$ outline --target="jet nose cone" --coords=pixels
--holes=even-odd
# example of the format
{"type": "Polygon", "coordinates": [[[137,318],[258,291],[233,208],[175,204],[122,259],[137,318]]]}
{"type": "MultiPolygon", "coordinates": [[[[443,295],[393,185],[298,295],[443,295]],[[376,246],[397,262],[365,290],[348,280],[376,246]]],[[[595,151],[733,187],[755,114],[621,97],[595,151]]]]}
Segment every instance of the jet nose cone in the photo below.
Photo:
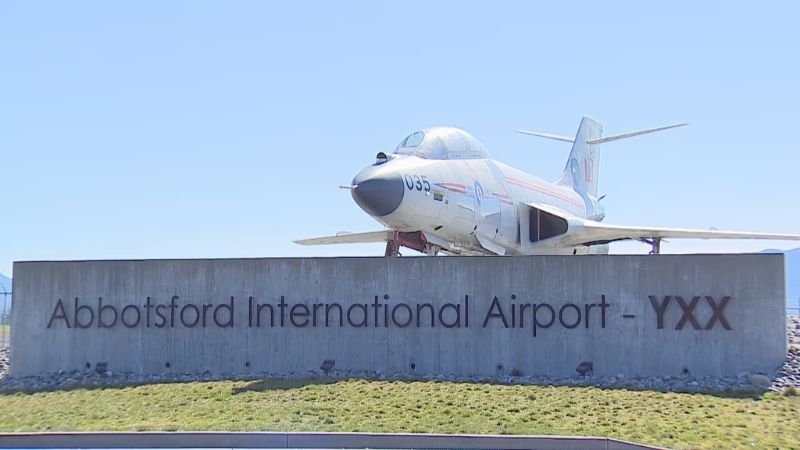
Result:
{"type": "Polygon", "coordinates": [[[383,174],[365,173],[366,172],[373,172],[368,169],[355,177],[352,184],[356,187],[351,190],[352,195],[357,204],[365,211],[374,216],[385,216],[395,211],[400,205],[403,199],[405,187],[404,183],[401,177],[398,173],[387,173],[383,174]]]}

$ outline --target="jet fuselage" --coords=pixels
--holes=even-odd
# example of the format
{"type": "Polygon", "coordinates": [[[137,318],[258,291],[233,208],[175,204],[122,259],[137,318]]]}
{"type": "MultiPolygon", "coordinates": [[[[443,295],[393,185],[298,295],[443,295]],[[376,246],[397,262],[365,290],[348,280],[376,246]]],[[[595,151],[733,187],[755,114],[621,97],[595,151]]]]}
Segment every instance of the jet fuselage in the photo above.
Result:
{"type": "Polygon", "coordinates": [[[661,240],[669,238],[706,239],[745,239],[800,240],[800,235],[794,234],[616,225],[602,223],[605,215],[598,193],[600,145],[604,143],[679,127],[686,124],[677,124],[607,136],[603,136],[603,125],[589,117],[583,117],[574,138],[532,131],[517,130],[521,133],[573,143],[561,177],[553,182],[548,182],[492,159],[478,140],[459,128],[437,127],[416,131],[403,139],[392,154],[378,153],[375,162],[357,174],[348,188],[361,208],[385,226],[384,230],[359,233],[347,233],[295,241],[305,245],[386,242],[386,256],[398,255],[400,247],[408,247],[433,256],[442,250],[453,255],[566,254],[608,253],[609,243],[626,240],[635,240],[651,245],[651,253],[659,253],[661,240]]]}
{"type": "MultiPolygon", "coordinates": [[[[502,246],[502,252],[497,248],[490,249],[492,253],[522,254],[519,225],[520,205],[528,203],[550,205],[574,216],[587,217],[587,204],[574,190],[550,183],[502,163],[491,159],[432,160],[409,155],[386,155],[386,160],[367,167],[353,178],[352,196],[360,207],[388,228],[403,232],[421,231],[428,241],[445,249],[460,252],[487,253],[487,246],[502,246]]],[[[589,211],[601,209],[594,199],[588,199],[595,204],[589,206],[589,211]]],[[[576,249],[568,248],[558,253],[574,254],[576,249]]],[[[578,253],[587,253],[589,248],[582,248],[578,253]]],[[[554,249],[548,249],[547,253],[552,254],[554,249]]]]}

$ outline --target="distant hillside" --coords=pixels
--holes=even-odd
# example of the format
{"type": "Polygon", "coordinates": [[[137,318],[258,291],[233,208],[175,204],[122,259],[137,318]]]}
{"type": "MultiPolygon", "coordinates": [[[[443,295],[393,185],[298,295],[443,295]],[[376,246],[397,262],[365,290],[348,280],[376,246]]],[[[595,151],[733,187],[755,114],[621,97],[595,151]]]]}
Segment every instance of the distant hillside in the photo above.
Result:
{"type": "MultiPolygon", "coordinates": [[[[782,251],[771,249],[762,251],[768,253],[784,253],[786,260],[786,272],[787,290],[788,306],[791,308],[800,308],[800,248],[782,251]]],[[[795,314],[799,313],[798,309],[790,310],[790,312],[795,314]]]]}

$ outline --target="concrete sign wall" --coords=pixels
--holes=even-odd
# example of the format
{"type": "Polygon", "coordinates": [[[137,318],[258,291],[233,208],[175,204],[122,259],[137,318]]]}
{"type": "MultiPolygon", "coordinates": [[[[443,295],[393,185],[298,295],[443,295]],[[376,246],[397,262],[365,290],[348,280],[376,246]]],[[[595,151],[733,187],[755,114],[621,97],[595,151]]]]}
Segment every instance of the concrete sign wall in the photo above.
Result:
{"type": "Polygon", "coordinates": [[[692,375],[735,375],[741,372],[771,372],[781,365],[786,354],[784,261],[782,255],[565,256],[503,257],[305,258],[48,262],[15,262],[11,370],[14,376],[87,368],[104,361],[110,370],[146,373],[211,371],[215,373],[300,372],[319,369],[325,359],[335,360],[335,368],[409,374],[498,375],[517,370],[526,375],[573,375],[580,362],[592,361],[595,375],[677,375],[688,369],[692,375]]]}

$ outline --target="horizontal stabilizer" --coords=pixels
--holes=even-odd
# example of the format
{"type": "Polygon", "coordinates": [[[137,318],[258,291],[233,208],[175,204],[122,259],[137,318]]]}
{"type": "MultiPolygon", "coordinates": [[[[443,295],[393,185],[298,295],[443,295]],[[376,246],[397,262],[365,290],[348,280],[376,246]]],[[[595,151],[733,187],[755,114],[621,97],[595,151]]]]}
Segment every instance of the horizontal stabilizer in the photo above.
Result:
{"type": "Polygon", "coordinates": [[[611,141],[632,137],[655,132],[683,126],[688,125],[688,123],[681,123],[649,129],[630,132],[614,135],[590,139],[585,142],[588,144],[600,144],[611,141]]]}
{"type": "Polygon", "coordinates": [[[514,131],[523,134],[529,135],[546,138],[556,140],[573,143],[574,139],[573,138],[556,135],[524,130],[516,130],[514,131]]]}
{"type": "Polygon", "coordinates": [[[338,233],[334,236],[330,236],[297,240],[293,242],[303,245],[325,245],[334,244],[357,243],[383,243],[393,240],[393,230],[382,230],[380,231],[357,233],[338,233]]]}
{"type": "MultiPolygon", "coordinates": [[[[684,126],[688,125],[688,123],[679,123],[670,125],[654,128],[635,131],[614,135],[597,137],[586,140],[586,144],[598,144],[632,137],[651,133],[684,126]]],[[[574,138],[546,133],[524,130],[513,130],[516,132],[523,134],[572,143],[576,142],[574,138]]]]}

